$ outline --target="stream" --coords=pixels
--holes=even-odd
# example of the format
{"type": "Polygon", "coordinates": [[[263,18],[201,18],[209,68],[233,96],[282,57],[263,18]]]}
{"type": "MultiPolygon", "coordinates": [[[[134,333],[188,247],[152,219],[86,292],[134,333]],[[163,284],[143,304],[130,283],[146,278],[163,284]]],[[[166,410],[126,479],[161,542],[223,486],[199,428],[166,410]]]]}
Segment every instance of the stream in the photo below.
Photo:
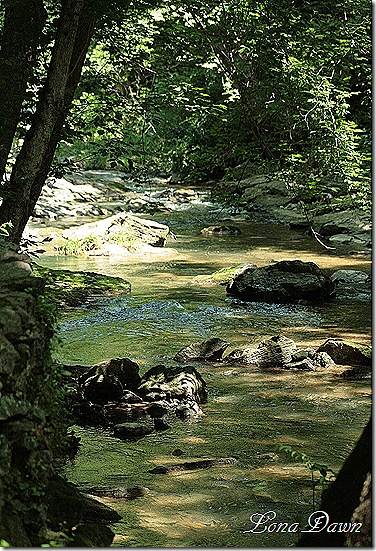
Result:
{"type": "MultiPolygon", "coordinates": [[[[82,442],[77,455],[66,467],[66,476],[83,490],[92,486],[146,486],[150,491],[138,499],[97,498],[119,511],[123,519],[111,527],[115,533],[114,546],[137,547],[282,547],[294,545],[299,535],[295,533],[249,532],[251,514],[275,511],[277,522],[299,523],[302,528],[319,502],[321,487],[316,487],[313,505],[311,476],[307,469],[276,450],[276,444],[288,444],[337,472],[368,421],[371,407],[371,386],[369,380],[348,381],[340,379],[331,371],[303,372],[264,372],[242,367],[196,363],[197,368],[207,383],[209,399],[202,407],[205,416],[195,420],[171,419],[172,428],[165,432],[155,432],[136,442],[123,442],[104,429],[73,427],[82,442]],[[178,462],[173,453],[178,447],[183,453],[180,459],[185,461],[230,456],[239,459],[237,464],[162,475],[148,472],[154,467],[178,462]]],[[[203,208],[156,214],[152,219],[169,225],[177,240],[168,241],[169,253],[125,258],[100,257],[78,258],[48,254],[41,256],[38,263],[53,268],[93,271],[126,279],[132,283],[132,293],[122,298],[102,299],[64,313],[59,326],[60,345],[55,355],[63,363],[91,365],[113,357],[127,357],[139,363],[141,374],[156,364],[176,365],[172,358],[183,346],[212,337],[219,337],[231,343],[230,350],[251,345],[278,334],[293,338],[300,347],[316,347],[328,337],[346,338],[369,345],[371,340],[371,305],[369,292],[342,291],[331,303],[316,305],[274,305],[263,303],[245,303],[226,297],[225,286],[201,286],[194,278],[235,264],[252,263],[260,267],[283,259],[312,261],[330,273],[340,269],[371,270],[370,261],[362,256],[339,255],[325,250],[313,239],[285,227],[233,218],[230,223],[242,229],[241,235],[234,237],[199,235],[203,227],[218,222],[219,212],[203,208]]]]}

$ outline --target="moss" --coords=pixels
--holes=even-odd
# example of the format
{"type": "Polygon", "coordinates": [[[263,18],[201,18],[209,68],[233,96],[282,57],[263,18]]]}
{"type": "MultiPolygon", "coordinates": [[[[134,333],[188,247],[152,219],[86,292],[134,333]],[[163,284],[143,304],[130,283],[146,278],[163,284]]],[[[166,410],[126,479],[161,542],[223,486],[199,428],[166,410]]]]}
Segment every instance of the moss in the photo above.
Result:
{"type": "Polygon", "coordinates": [[[195,277],[194,280],[197,283],[201,285],[227,285],[230,281],[233,278],[240,274],[245,268],[252,267],[252,264],[240,264],[238,265],[224,268],[220,270],[216,271],[211,274],[200,275],[195,277]]]}
{"type": "Polygon", "coordinates": [[[33,263],[33,271],[35,275],[45,278],[46,282],[45,295],[57,305],[76,306],[83,303],[90,297],[114,296],[118,296],[126,294],[130,292],[131,287],[130,283],[121,278],[108,276],[92,272],[74,272],[67,270],[57,270],[46,268],[33,263]]]}

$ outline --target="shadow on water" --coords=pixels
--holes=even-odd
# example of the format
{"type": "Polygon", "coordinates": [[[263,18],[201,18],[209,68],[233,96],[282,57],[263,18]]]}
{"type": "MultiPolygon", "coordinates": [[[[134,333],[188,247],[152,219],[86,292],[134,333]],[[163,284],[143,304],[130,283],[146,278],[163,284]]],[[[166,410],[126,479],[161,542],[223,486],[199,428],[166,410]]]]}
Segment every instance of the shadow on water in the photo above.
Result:
{"type": "MultiPolygon", "coordinates": [[[[328,370],[309,373],[264,371],[221,364],[196,364],[207,383],[209,395],[208,403],[203,406],[204,416],[196,421],[181,421],[174,417],[167,420],[173,428],[163,433],[155,432],[132,444],[113,437],[109,431],[75,427],[83,442],[76,458],[66,469],[67,477],[84,489],[93,486],[145,486],[151,490],[146,495],[133,501],[110,498],[99,499],[116,508],[124,518],[113,527],[117,535],[113,545],[131,547],[284,547],[294,545],[298,536],[294,533],[248,533],[251,514],[275,511],[278,521],[304,525],[313,507],[310,474],[303,466],[276,452],[276,444],[288,444],[337,471],[353,446],[369,417],[371,388],[368,381],[344,381],[328,370]],[[154,466],[213,457],[236,457],[237,464],[157,476],[149,472],[154,466]],[[180,459],[171,454],[177,447],[184,452],[180,459]]],[[[338,269],[370,270],[370,262],[360,257],[336,256],[323,250],[314,240],[279,226],[241,223],[242,236],[234,238],[199,236],[200,229],[211,222],[203,215],[193,218],[186,212],[163,217],[179,238],[170,245],[177,252],[165,258],[104,259],[94,258],[43,257],[40,262],[51,267],[92,271],[123,277],[132,283],[132,295],[121,298],[101,300],[63,315],[59,330],[62,344],[56,355],[64,362],[90,365],[111,357],[129,357],[139,363],[141,374],[157,363],[176,365],[171,358],[185,345],[215,336],[228,340],[230,349],[253,345],[265,338],[280,334],[293,338],[300,347],[315,346],[330,336],[351,338],[369,344],[371,332],[370,296],[367,290],[355,293],[344,288],[332,302],[318,305],[273,305],[262,303],[243,303],[227,297],[223,286],[204,287],[193,283],[193,277],[233,265],[251,262],[260,266],[288,258],[315,262],[330,273],[338,269]]]]}

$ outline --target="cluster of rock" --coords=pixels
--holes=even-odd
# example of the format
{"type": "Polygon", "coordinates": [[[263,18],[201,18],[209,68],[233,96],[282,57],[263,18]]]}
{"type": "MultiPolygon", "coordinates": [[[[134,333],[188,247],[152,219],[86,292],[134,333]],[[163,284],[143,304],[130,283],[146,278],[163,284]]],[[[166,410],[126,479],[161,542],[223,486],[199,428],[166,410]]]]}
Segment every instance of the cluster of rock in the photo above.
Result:
{"type": "MultiPolygon", "coordinates": [[[[347,249],[351,248],[354,254],[359,252],[370,254],[372,245],[372,229],[370,217],[359,210],[350,209],[342,210],[339,204],[337,210],[315,215],[313,221],[309,221],[300,206],[298,198],[293,196],[283,179],[274,176],[262,175],[255,175],[233,182],[229,181],[221,183],[226,191],[233,189],[245,209],[252,214],[253,219],[258,219],[263,222],[267,221],[289,225],[293,229],[311,232],[310,224],[313,223],[315,231],[320,235],[323,241],[327,241],[331,247],[346,246],[347,249]]],[[[329,203],[334,204],[335,200],[331,197],[329,203]]]]}
{"type": "Polygon", "coordinates": [[[189,209],[193,206],[204,203],[209,204],[209,192],[187,187],[172,187],[168,186],[170,180],[160,178],[138,179],[129,174],[117,171],[99,170],[88,170],[65,174],[63,178],[51,178],[47,180],[33,213],[34,218],[58,219],[64,217],[97,216],[107,216],[122,212],[149,214],[179,210],[189,209]]]}
{"type": "Polygon", "coordinates": [[[312,371],[329,368],[337,365],[352,366],[339,375],[345,379],[370,377],[372,368],[372,351],[370,346],[337,339],[328,339],[317,348],[299,348],[293,340],[284,336],[278,335],[262,341],[255,346],[236,349],[225,355],[224,354],[230,343],[218,338],[209,339],[199,343],[192,344],[182,349],[175,355],[174,360],[181,362],[220,362],[233,365],[240,365],[262,369],[268,369],[272,368],[301,371],[312,371]]]}
{"type": "Polygon", "coordinates": [[[202,415],[200,404],[207,402],[206,384],[197,370],[191,366],[181,366],[169,367],[158,365],[150,369],[141,377],[139,373],[139,365],[127,358],[116,358],[96,364],[82,374],[83,366],[65,366],[75,374],[77,384],[71,396],[71,408],[76,419],[80,424],[102,425],[113,428],[115,436],[127,440],[136,440],[156,430],[167,430],[169,426],[164,419],[166,415],[182,419],[202,415]]]}
{"type": "MultiPolygon", "coordinates": [[[[34,218],[56,219],[69,217],[92,216],[108,216],[121,212],[137,214],[150,214],[195,208],[200,205],[213,211],[219,206],[212,202],[208,192],[194,187],[170,187],[171,179],[156,178],[138,179],[124,172],[101,170],[89,170],[66,174],[63,178],[52,178],[47,181],[33,213],[34,218]]],[[[239,196],[239,203],[243,207],[237,210],[243,217],[268,222],[288,224],[291,228],[311,232],[310,223],[293,197],[282,179],[265,175],[256,175],[234,182],[212,182],[216,190],[222,186],[227,190],[234,188],[234,193],[239,196]]],[[[371,244],[371,225],[369,215],[348,209],[315,215],[313,223],[316,232],[331,246],[353,248],[352,252],[370,254],[371,244]]],[[[238,228],[234,231],[223,226],[218,228],[214,227],[202,233],[209,235],[239,235],[238,228]]]]}

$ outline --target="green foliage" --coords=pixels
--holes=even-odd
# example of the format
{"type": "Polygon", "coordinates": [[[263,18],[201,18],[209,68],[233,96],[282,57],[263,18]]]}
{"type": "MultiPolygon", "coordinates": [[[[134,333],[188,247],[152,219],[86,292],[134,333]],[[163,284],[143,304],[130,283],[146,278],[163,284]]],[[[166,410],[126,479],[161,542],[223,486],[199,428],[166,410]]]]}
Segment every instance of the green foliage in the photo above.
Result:
{"type": "Polygon", "coordinates": [[[88,236],[82,239],[74,238],[64,238],[64,243],[59,246],[58,250],[60,254],[66,255],[81,256],[85,256],[90,251],[97,249],[99,249],[101,245],[101,241],[98,236],[88,236]]]}
{"type": "Polygon", "coordinates": [[[280,444],[276,446],[277,451],[286,453],[294,461],[303,464],[311,474],[312,494],[312,501],[313,509],[315,506],[315,489],[318,484],[324,489],[333,480],[336,475],[336,473],[326,465],[314,461],[311,457],[304,453],[299,452],[295,450],[289,445],[280,444]],[[315,480],[314,476],[316,472],[319,474],[319,478],[315,480]]]}
{"type": "Polygon", "coordinates": [[[234,176],[238,167],[248,163],[266,169],[281,172],[293,196],[314,213],[325,203],[334,209],[356,206],[367,210],[370,206],[370,7],[365,1],[346,0],[344,4],[274,2],[270,0],[255,3],[247,1],[205,2],[201,0],[186,0],[170,5],[133,7],[121,25],[104,26],[97,31],[59,151],[59,160],[64,163],[70,161],[88,168],[115,168],[127,171],[174,172],[184,179],[199,180],[234,176]]]}
{"type": "Polygon", "coordinates": [[[5,237],[9,236],[9,230],[11,229],[12,225],[12,223],[11,222],[7,222],[5,223],[0,225],[0,240],[5,237]]]}

